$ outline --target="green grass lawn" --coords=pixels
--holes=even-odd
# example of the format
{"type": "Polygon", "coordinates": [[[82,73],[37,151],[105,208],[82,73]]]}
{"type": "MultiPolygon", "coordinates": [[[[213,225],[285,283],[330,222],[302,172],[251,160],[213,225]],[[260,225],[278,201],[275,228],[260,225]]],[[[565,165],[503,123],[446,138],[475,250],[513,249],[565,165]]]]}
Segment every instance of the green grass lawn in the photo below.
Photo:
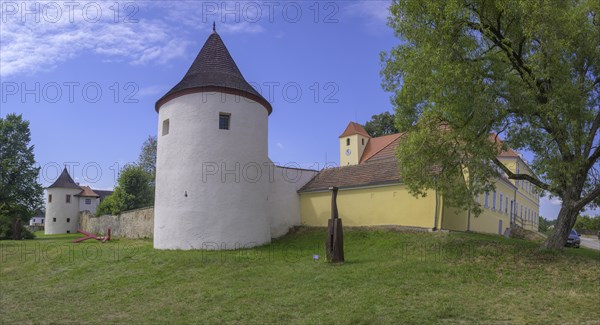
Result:
{"type": "Polygon", "coordinates": [[[0,241],[0,323],[319,323],[545,323],[598,323],[600,319],[600,252],[584,249],[568,249],[559,253],[539,252],[538,244],[488,235],[456,233],[403,233],[382,231],[354,230],[345,232],[346,264],[330,265],[323,260],[324,229],[301,229],[269,245],[254,249],[222,252],[153,250],[151,240],[112,240],[105,244],[89,241],[78,244],[69,243],[79,235],[40,236],[36,239],[22,242],[0,241]],[[322,256],[318,261],[312,260],[315,253],[322,256]]]}

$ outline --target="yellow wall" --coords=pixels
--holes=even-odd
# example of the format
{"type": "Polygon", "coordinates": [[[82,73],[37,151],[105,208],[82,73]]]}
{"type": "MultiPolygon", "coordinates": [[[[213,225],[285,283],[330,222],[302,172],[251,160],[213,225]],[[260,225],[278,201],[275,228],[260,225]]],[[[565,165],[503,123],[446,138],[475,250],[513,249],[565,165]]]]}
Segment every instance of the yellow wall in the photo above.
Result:
{"type": "Polygon", "coordinates": [[[467,231],[468,221],[467,223],[468,217],[468,212],[460,209],[454,208],[444,205],[443,211],[442,222],[442,229],[458,231],[467,231]]]}
{"type": "MultiPolygon", "coordinates": [[[[432,190],[425,198],[416,198],[409,194],[407,188],[402,185],[392,185],[366,188],[350,189],[339,189],[337,201],[339,215],[345,226],[397,225],[414,227],[433,228],[436,208],[436,195],[432,190]]],[[[331,191],[307,192],[301,193],[301,219],[303,225],[314,226],[326,226],[331,213],[331,191]]],[[[439,207],[438,212],[438,226],[443,221],[439,219],[443,211],[439,207]]]]}
{"type": "Polygon", "coordinates": [[[481,195],[477,200],[483,210],[481,214],[478,216],[465,210],[462,210],[444,205],[442,229],[461,231],[470,231],[495,234],[503,234],[506,229],[510,227],[510,211],[514,193],[514,189],[508,181],[501,180],[497,180],[495,184],[497,190],[488,194],[488,203],[486,208],[485,201],[485,195],[481,195]],[[493,197],[495,193],[496,197],[496,202],[495,207],[493,197]],[[500,194],[502,194],[502,202],[500,202],[500,194]],[[508,198],[508,210],[507,207],[507,196],[508,198]]]}
{"type": "MultiPolygon", "coordinates": [[[[539,196],[538,189],[529,182],[520,180],[510,180],[517,187],[515,213],[523,222],[523,227],[526,229],[536,231],[538,230],[539,202],[539,196]]],[[[514,157],[506,157],[500,159],[502,163],[515,173],[527,174],[535,176],[531,170],[521,158],[514,157]]],[[[521,225],[520,220],[517,220],[517,224],[521,225]]]]}
{"type": "Polygon", "coordinates": [[[478,201],[483,211],[478,217],[471,215],[470,227],[470,231],[499,234],[503,234],[506,228],[510,228],[511,202],[514,201],[514,188],[508,180],[497,180],[495,183],[496,191],[488,193],[488,202],[486,207],[485,200],[485,194],[481,195],[478,201]],[[500,195],[502,195],[502,202],[500,202],[500,195]],[[494,194],[496,198],[494,205],[494,194]]]}
{"type": "Polygon", "coordinates": [[[365,148],[368,143],[369,138],[363,136],[358,134],[339,138],[340,142],[340,166],[353,165],[359,164],[361,158],[365,148]],[[347,140],[350,140],[350,145],[347,144],[347,140]],[[347,150],[350,150],[350,154],[347,154],[347,150]]]}

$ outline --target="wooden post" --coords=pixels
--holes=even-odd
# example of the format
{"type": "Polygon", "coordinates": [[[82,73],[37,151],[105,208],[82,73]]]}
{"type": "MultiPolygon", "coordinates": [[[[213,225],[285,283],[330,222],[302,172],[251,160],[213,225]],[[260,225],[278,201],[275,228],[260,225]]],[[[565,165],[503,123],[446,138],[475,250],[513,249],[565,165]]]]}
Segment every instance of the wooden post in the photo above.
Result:
{"type": "Polygon", "coordinates": [[[326,243],[326,249],[327,261],[337,263],[340,262],[344,262],[343,239],[343,231],[342,220],[338,217],[337,202],[337,195],[338,187],[331,187],[329,188],[332,192],[331,211],[331,217],[328,221],[328,233],[326,243]]]}

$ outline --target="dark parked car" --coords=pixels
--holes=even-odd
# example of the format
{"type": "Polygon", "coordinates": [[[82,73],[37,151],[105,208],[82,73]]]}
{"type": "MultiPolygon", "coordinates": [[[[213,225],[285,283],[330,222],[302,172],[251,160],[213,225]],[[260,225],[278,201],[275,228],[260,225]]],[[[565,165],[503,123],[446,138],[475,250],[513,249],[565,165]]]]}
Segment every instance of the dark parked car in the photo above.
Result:
{"type": "Polygon", "coordinates": [[[579,248],[580,246],[581,240],[579,235],[573,228],[570,233],[566,243],[565,246],[572,246],[576,248],[579,248]]]}

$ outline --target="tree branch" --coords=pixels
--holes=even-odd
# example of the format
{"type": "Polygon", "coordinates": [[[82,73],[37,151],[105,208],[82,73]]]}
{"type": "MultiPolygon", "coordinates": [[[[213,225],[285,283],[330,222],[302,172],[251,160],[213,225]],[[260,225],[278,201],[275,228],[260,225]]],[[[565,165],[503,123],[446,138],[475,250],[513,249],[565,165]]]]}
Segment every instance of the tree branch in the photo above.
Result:
{"type": "Polygon", "coordinates": [[[600,184],[598,184],[595,189],[591,191],[585,196],[579,200],[574,204],[574,208],[579,211],[579,210],[583,209],[586,205],[590,203],[594,200],[600,196],[600,184]]]}
{"type": "Polygon", "coordinates": [[[526,180],[530,182],[540,188],[560,196],[562,195],[562,191],[557,189],[553,189],[549,184],[547,184],[532,176],[527,174],[515,174],[498,159],[499,158],[494,157],[493,162],[507,174],[509,179],[520,180],[526,180]]]}
{"type": "MultiPolygon", "coordinates": [[[[590,153],[592,148],[594,139],[598,130],[600,126],[600,111],[599,111],[596,116],[593,122],[589,132],[588,135],[588,140],[585,146],[585,152],[582,154],[587,157],[590,153]]],[[[598,155],[598,150],[597,148],[594,154],[598,155]]],[[[594,160],[598,159],[597,155],[594,160]]],[[[590,157],[590,161],[592,161],[592,157],[590,157]]]]}

